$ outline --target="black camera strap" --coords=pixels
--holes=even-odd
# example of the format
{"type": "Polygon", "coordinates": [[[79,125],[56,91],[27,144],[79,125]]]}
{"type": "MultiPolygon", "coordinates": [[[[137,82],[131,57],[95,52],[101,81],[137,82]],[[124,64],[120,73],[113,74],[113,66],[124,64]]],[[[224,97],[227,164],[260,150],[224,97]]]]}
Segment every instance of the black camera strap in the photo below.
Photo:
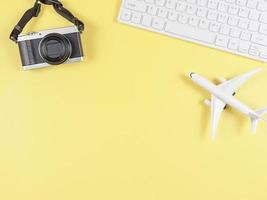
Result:
{"type": "Polygon", "coordinates": [[[76,25],[78,29],[81,33],[84,31],[84,23],[74,16],[70,11],[65,8],[64,7],[62,3],[58,0],[36,0],[34,6],[26,11],[23,16],[18,23],[14,28],[10,36],[10,39],[15,42],[17,43],[18,36],[20,35],[24,28],[30,20],[34,17],[38,17],[39,14],[41,9],[41,3],[48,5],[52,5],[56,12],[69,21],[76,25]]]}

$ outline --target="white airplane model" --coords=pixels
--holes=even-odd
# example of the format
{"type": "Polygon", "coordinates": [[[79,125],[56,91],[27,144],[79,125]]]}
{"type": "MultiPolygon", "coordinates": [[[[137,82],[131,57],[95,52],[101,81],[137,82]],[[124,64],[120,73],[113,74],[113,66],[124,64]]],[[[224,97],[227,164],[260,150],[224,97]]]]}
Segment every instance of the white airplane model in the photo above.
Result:
{"type": "Polygon", "coordinates": [[[235,91],[245,82],[249,79],[255,74],[262,69],[258,69],[251,71],[230,80],[221,79],[221,84],[217,85],[214,84],[195,73],[190,73],[190,78],[197,84],[208,91],[212,94],[211,100],[205,100],[205,103],[211,107],[211,113],[212,117],[211,124],[212,128],[211,133],[214,140],[216,136],[216,132],[221,113],[226,107],[226,105],[234,108],[244,114],[250,117],[252,126],[252,130],[255,135],[256,133],[257,125],[259,120],[265,120],[263,117],[264,114],[267,113],[267,109],[261,109],[255,111],[235,98],[235,91]]]}

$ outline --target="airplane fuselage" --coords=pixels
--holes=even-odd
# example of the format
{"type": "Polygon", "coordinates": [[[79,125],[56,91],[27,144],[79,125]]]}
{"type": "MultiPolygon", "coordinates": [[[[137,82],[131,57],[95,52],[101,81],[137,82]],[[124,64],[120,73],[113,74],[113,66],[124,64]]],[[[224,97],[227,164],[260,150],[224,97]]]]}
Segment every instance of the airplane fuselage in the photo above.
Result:
{"type": "Polygon", "coordinates": [[[195,73],[191,73],[190,76],[193,81],[200,86],[209,92],[217,98],[219,99],[227,105],[228,105],[234,108],[240,112],[248,116],[252,116],[255,118],[260,118],[256,112],[252,109],[235,98],[232,94],[228,94],[217,86],[211,82],[207,80],[201,76],[195,73]]]}

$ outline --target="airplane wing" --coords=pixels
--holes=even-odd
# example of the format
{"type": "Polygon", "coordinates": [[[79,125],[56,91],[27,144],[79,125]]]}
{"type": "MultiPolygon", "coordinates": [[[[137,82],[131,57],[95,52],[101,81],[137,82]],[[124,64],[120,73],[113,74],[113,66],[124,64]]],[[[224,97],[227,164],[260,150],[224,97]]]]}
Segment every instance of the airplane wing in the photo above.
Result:
{"type": "Polygon", "coordinates": [[[235,93],[238,88],[254,75],[260,71],[262,69],[257,69],[253,70],[237,77],[230,80],[226,81],[219,85],[217,86],[226,92],[227,94],[232,95],[235,93]]]}
{"type": "MultiPolygon", "coordinates": [[[[254,75],[258,72],[260,71],[260,69],[256,69],[256,70],[251,71],[232,79],[224,82],[221,84],[217,86],[231,96],[232,95],[233,95],[238,88],[254,75]]],[[[212,139],[215,139],[216,135],[216,132],[221,114],[224,109],[226,105],[226,104],[219,99],[214,96],[212,96],[210,104],[211,108],[211,117],[212,115],[211,121],[212,139]]]]}
{"type": "Polygon", "coordinates": [[[216,135],[216,133],[219,121],[221,114],[224,109],[224,108],[226,105],[226,104],[214,96],[212,96],[211,101],[211,127],[212,133],[211,131],[212,137],[212,139],[215,139],[216,135]]]}

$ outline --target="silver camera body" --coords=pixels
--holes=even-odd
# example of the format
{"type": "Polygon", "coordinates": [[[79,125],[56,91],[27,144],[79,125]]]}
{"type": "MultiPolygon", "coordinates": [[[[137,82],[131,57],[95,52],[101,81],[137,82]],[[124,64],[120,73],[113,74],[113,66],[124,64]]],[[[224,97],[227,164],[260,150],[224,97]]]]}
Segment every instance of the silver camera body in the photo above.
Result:
{"type": "Polygon", "coordinates": [[[18,36],[18,43],[23,69],[26,70],[41,68],[53,65],[59,65],[65,63],[71,63],[83,61],[84,56],[83,51],[79,29],[75,26],[69,26],[71,27],[60,28],[40,31],[18,36]]]}

